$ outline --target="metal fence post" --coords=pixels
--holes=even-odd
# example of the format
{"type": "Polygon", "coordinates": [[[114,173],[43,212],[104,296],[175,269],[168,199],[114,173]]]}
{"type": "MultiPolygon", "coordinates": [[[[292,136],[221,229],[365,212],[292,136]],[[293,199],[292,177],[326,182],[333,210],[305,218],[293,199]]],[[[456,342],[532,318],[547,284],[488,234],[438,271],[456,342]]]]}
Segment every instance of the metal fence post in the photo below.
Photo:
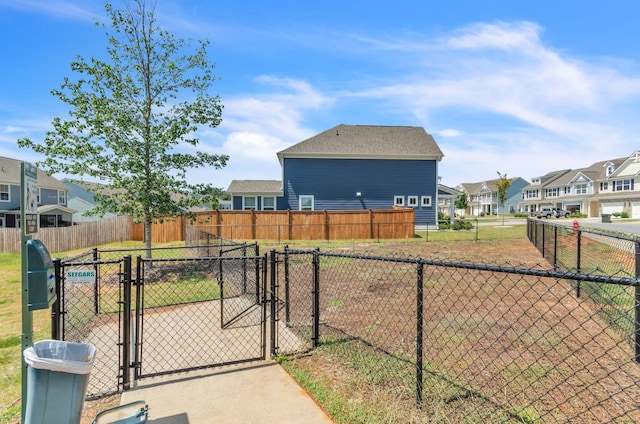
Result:
{"type": "MultiPolygon", "coordinates": [[[[635,304],[634,310],[635,314],[635,359],[636,363],[640,363],[640,288],[637,284],[634,288],[634,292],[635,304]]],[[[640,278],[640,241],[636,240],[635,247],[635,275],[636,279],[640,278]]]]}
{"type": "Polygon", "coordinates": [[[54,340],[61,340],[60,335],[61,337],[60,327],[61,329],[61,298],[62,294],[61,292],[62,288],[61,279],[61,259],[57,258],[53,260],[54,267],[56,299],[52,305],[51,314],[51,338],[54,340]]]}
{"type": "Polygon", "coordinates": [[[475,232],[474,241],[478,241],[479,237],[479,220],[477,217],[475,220],[476,223],[475,228],[475,232]]]}
{"type": "Polygon", "coordinates": [[[141,352],[139,346],[141,339],[141,331],[143,311],[144,304],[143,299],[143,262],[142,258],[139,254],[137,257],[135,287],[136,285],[135,312],[135,330],[133,346],[134,348],[134,379],[138,378],[140,374],[141,358],[140,356],[141,352]]]}
{"type": "MultiPolygon", "coordinates": [[[[260,275],[261,269],[259,260],[256,260],[255,265],[255,279],[256,283],[255,288],[255,298],[256,304],[261,304],[261,287],[260,280],[261,282],[260,275]]],[[[255,246],[255,252],[254,256],[259,257],[260,255],[259,250],[259,246],[256,241],[255,246]]],[[[263,305],[266,302],[262,302],[263,305]]]]}
{"type": "Polygon", "coordinates": [[[554,269],[557,269],[557,260],[558,240],[558,227],[559,226],[555,225],[553,226],[554,230],[553,253],[553,265],[554,269]]]}
{"type": "MultiPolygon", "coordinates": [[[[578,227],[576,237],[576,269],[579,274],[581,271],[581,231],[578,227]]],[[[576,287],[576,297],[580,299],[581,293],[581,282],[577,280],[576,287]]]]}
{"type": "Polygon", "coordinates": [[[290,325],[290,281],[289,256],[288,245],[284,245],[284,276],[285,282],[284,280],[285,294],[285,322],[287,327],[291,326],[290,325]]]}
{"type": "Polygon", "coordinates": [[[541,226],[542,226],[541,232],[542,232],[541,236],[542,240],[542,246],[541,253],[543,258],[545,258],[545,253],[546,235],[546,224],[542,224],[541,226]]]}
{"type": "Polygon", "coordinates": [[[319,345],[319,341],[320,301],[319,296],[320,286],[320,275],[319,277],[320,267],[319,250],[317,247],[313,252],[313,289],[312,293],[313,297],[313,313],[312,311],[313,318],[312,341],[313,348],[317,348],[319,345]]]}
{"type": "Polygon", "coordinates": [[[417,270],[416,317],[416,399],[418,407],[421,406],[423,391],[423,292],[424,288],[423,281],[423,263],[419,261],[417,270]]]}
{"type": "Polygon", "coordinates": [[[278,348],[276,334],[277,329],[276,325],[277,319],[277,310],[276,305],[278,300],[276,276],[277,276],[276,269],[277,264],[276,257],[276,253],[275,249],[270,249],[270,256],[270,311],[271,316],[270,325],[270,351],[272,357],[276,356],[278,348]]]}
{"type": "Polygon", "coordinates": [[[245,242],[242,248],[242,254],[243,258],[242,261],[243,289],[242,294],[246,294],[247,290],[247,257],[246,259],[247,253],[247,245],[245,242]]]}
{"type": "Polygon", "coordinates": [[[100,295],[99,288],[99,274],[97,262],[98,262],[98,251],[97,247],[92,249],[93,255],[94,269],[95,273],[94,290],[94,312],[97,316],[99,313],[99,299],[100,295]]]}
{"type": "Polygon", "coordinates": [[[123,290],[123,308],[122,333],[122,364],[121,362],[122,375],[123,389],[127,391],[130,387],[130,361],[131,313],[131,255],[127,255],[123,257],[124,263],[124,267],[122,283],[124,285],[123,290]]]}

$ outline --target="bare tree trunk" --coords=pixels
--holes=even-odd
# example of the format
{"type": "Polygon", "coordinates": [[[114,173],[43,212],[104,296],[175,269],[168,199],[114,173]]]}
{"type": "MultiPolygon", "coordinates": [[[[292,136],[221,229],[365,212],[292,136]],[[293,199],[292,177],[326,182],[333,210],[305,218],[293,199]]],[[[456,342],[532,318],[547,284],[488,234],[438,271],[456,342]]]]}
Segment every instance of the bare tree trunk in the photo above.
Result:
{"type": "Polygon", "coordinates": [[[146,259],[151,259],[152,255],[151,254],[152,241],[151,220],[147,218],[144,223],[144,227],[146,252],[145,255],[146,259]]]}

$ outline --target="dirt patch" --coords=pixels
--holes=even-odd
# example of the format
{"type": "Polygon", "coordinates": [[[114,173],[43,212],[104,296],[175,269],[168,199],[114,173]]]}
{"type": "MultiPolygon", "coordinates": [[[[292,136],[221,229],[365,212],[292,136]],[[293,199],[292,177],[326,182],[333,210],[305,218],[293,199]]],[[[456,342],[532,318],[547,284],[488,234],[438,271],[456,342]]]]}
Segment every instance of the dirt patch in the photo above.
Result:
{"type": "MultiPolygon", "coordinates": [[[[571,281],[512,273],[426,265],[423,270],[424,310],[423,345],[425,402],[420,410],[415,407],[415,366],[406,366],[416,359],[416,267],[405,263],[379,260],[325,258],[321,259],[320,294],[321,335],[324,345],[312,354],[295,359],[291,366],[309,374],[347,401],[343,412],[365,404],[368,416],[360,422],[432,422],[434,416],[441,416],[443,422],[459,422],[464,419],[474,422],[601,422],[619,419],[639,423],[640,369],[634,362],[629,334],[623,334],[602,317],[601,305],[584,296],[578,299],[571,281]]],[[[377,243],[353,245],[348,252],[387,257],[417,257],[435,261],[492,264],[515,268],[546,269],[552,268],[527,239],[485,242],[419,243],[377,243]]],[[[304,303],[304,296],[293,291],[292,302],[304,303]]],[[[296,267],[289,270],[295,278],[296,267]]]]}

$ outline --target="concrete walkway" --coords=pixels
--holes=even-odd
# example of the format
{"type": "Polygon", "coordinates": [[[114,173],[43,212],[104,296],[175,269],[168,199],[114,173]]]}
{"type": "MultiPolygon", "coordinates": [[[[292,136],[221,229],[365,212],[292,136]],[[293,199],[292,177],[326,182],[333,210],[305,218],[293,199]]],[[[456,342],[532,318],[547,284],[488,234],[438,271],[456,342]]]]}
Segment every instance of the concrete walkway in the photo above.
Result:
{"type": "Polygon", "coordinates": [[[203,424],[212,423],[231,424],[274,423],[285,424],[290,423],[325,424],[334,422],[284,370],[278,363],[271,361],[261,361],[251,363],[140,380],[137,387],[122,394],[121,404],[125,404],[138,400],[145,400],[149,407],[149,424],[203,424]]]}

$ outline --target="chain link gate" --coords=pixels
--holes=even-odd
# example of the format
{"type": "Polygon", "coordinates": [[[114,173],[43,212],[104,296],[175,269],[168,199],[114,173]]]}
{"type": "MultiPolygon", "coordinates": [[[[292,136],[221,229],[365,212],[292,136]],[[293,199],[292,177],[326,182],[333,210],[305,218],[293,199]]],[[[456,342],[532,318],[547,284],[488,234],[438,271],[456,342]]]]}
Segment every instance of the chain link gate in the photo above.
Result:
{"type": "Polygon", "coordinates": [[[62,340],[81,343],[89,343],[97,347],[97,353],[90,376],[87,391],[87,398],[94,398],[122,391],[124,383],[122,369],[123,349],[121,341],[123,337],[123,283],[126,278],[123,267],[126,258],[111,260],[98,260],[95,249],[84,256],[65,261],[57,259],[54,261],[58,299],[52,307],[52,338],[62,340]]]}
{"type": "Polygon", "coordinates": [[[268,261],[268,255],[259,256],[257,244],[182,247],[178,252],[192,257],[165,258],[176,251],[156,249],[152,252],[158,258],[146,259],[127,254],[120,258],[108,259],[131,251],[99,251],[95,249],[75,258],[55,261],[59,298],[52,310],[52,338],[95,345],[98,351],[90,379],[87,398],[96,398],[129,389],[132,379],[136,379],[264,359],[269,355],[306,351],[311,347],[307,326],[289,314],[289,303],[312,298],[311,287],[304,286],[289,290],[287,261],[272,251],[268,261]]]}
{"type": "Polygon", "coordinates": [[[134,379],[251,361],[266,358],[266,312],[267,298],[264,286],[266,267],[266,257],[258,256],[152,259],[144,259],[138,255],[136,263],[136,277],[133,284],[132,301],[134,316],[132,328],[134,379]]]}

